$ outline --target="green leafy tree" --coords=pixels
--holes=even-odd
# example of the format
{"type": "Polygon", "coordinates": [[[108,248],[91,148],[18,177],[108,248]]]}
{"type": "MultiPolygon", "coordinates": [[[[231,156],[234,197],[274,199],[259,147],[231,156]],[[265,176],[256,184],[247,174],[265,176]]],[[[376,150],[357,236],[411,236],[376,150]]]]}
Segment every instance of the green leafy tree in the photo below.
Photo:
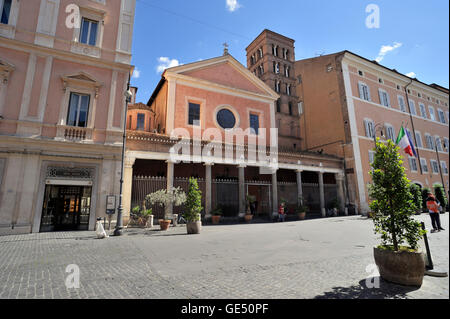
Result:
{"type": "Polygon", "coordinates": [[[185,205],[186,209],[183,217],[189,222],[193,222],[201,220],[199,216],[203,208],[201,205],[201,192],[199,189],[197,179],[191,177],[189,180],[189,186],[185,205]]]}
{"type": "Polygon", "coordinates": [[[433,185],[433,186],[436,199],[440,202],[440,205],[444,208],[446,208],[448,204],[448,202],[444,189],[442,185],[437,183],[433,185]]]}
{"type": "Polygon", "coordinates": [[[399,249],[404,242],[408,243],[411,249],[417,249],[417,244],[424,232],[421,228],[421,224],[411,216],[415,214],[416,208],[409,187],[410,182],[407,178],[402,165],[403,162],[399,153],[399,147],[395,146],[393,142],[389,139],[385,144],[377,138],[374,160],[372,164],[373,169],[370,173],[373,182],[369,187],[369,193],[372,200],[370,207],[373,213],[374,229],[375,233],[381,235],[382,244],[385,248],[399,251],[399,249]]]}
{"type": "MultiPolygon", "coordinates": [[[[172,190],[162,189],[154,192],[150,194],[146,195],[146,201],[151,205],[160,205],[166,211],[170,205],[176,206],[180,206],[186,202],[186,195],[180,187],[176,187],[171,189],[172,190]]],[[[165,211],[164,219],[167,219],[167,214],[165,211]]]]}
{"type": "Polygon", "coordinates": [[[410,191],[413,196],[413,201],[416,207],[416,211],[417,211],[421,210],[423,202],[422,197],[421,189],[418,185],[413,183],[414,184],[410,184],[410,191]]]}

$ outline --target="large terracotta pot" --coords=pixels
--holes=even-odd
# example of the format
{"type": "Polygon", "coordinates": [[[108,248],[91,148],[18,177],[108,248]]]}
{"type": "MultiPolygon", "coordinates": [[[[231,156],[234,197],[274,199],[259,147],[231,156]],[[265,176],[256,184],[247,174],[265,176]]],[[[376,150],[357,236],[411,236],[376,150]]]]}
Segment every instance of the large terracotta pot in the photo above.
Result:
{"type": "Polygon", "coordinates": [[[306,212],[300,212],[299,214],[298,212],[298,216],[299,220],[304,220],[306,215],[306,212]]]}
{"type": "Polygon", "coordinates": [[[190,234],[199,234],[201,229],[201,225],[202,225],[201,221],[197,221],[195,222],[187,222],[186,226],[187,228],[187,233],[190,234]]]}
{"type": "Polygon", "coordinates": [[[160,229],[163,230],[167,230],[169,227],[171,223],[171,220],[167,220],[161,219],[159,221],[160,229]]]}
{"type": "Polygon", "coordinates": [[[249,214],[246,214],[244,217],[246,222],[250,222],[252,219],[253,215],[249,214]]]}
{"type": "Polygon", "coordinates": [[[210,218],[212,218],[212,224],[219,224],[220,220],[220,217],[222,216],[218,215],[214,215],[210,218]]]}
{"type": "Polygon", "coordinates": [[[403,251],[397,252],[389,250],[386,250],[374,247],[374,256],[375,262],[378,267],[380,275],[385,280],[402,285],[421,286],[424,277],[425,267],[424,255],[420,252],[413,252],[403,251]]]}

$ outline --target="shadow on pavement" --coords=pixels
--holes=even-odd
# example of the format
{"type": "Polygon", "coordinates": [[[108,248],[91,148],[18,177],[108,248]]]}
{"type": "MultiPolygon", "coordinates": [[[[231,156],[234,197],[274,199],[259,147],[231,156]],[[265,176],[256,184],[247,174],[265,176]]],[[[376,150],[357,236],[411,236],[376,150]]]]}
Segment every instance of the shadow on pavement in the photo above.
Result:
{"type": "Polygon", "coordinates": [[[359,285],[355,285],[350,287],[333,287],[333,291],[326,292],[322,295],[319,295],[313,298],[316,299],[407,299],[407,293],[420,289],[420,287],[408,286],[404,286],[391,283],[384,280],[380,277],[374,277],[380,280],[380,288],[367,288],[365,279],[360,281],[359,285]]]}

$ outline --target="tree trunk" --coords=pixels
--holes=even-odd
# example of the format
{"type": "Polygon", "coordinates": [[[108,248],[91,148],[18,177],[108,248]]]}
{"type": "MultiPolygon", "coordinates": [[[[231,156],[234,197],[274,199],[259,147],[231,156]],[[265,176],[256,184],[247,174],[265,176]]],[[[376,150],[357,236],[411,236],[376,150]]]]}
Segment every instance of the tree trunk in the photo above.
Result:
{"type": "MultiPolygon", "coordinates": [[[[394,216],[395,212],[391,211],[390,215],[391,217],[391,226],[392,240],[394,248],[394,251],[398,251],[398,244],[396,236],[395,227],[395,221],[394,216]]],[[[390,199],[389,202],[391,209],[392,207],[392,203],[390,199]]]]}

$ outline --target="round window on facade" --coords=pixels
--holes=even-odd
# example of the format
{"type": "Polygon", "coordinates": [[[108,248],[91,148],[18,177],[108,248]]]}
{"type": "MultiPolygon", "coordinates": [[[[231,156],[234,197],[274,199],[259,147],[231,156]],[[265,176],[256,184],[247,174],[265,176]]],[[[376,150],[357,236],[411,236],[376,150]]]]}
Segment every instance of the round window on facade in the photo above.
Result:
{"type": "Polygon", "coordinates": [[[232,111],[228,109],[224,108],[224,109],[219,110],[216,115],[216,119],[218,124],[224,129],[231,129],[235,127],[236,123],[236,118],[232,111]]]}

